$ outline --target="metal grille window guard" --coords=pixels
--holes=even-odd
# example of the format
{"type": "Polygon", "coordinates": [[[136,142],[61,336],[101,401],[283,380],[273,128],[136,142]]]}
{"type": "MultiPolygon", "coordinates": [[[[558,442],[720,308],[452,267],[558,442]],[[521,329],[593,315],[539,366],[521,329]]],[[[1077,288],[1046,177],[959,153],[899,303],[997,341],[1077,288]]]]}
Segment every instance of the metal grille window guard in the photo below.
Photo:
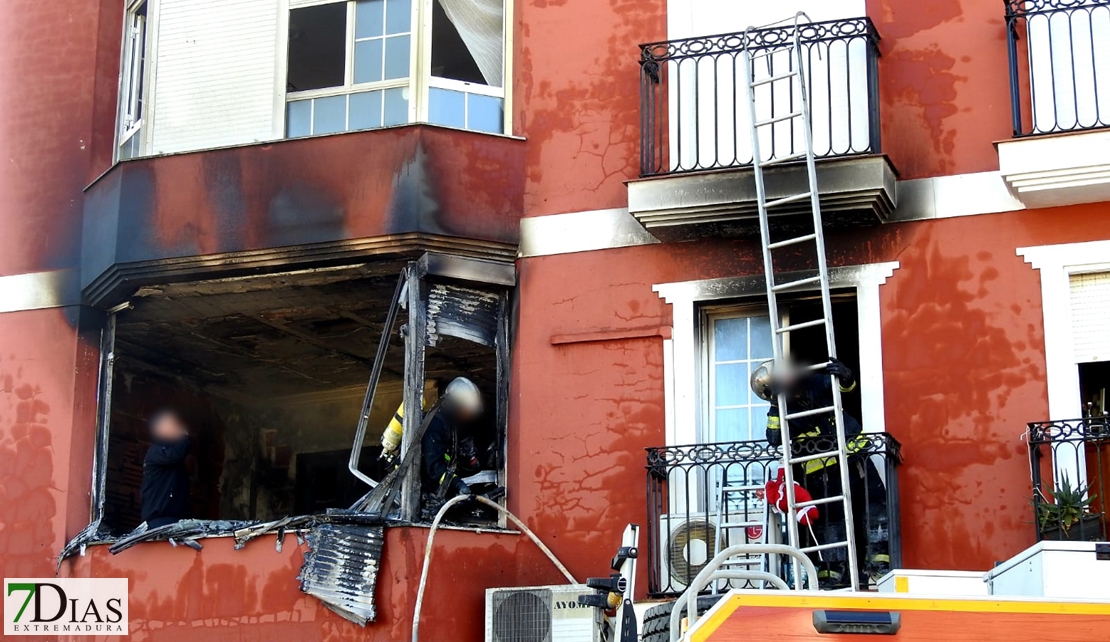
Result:
{"type": "MultiPolygon", "coordinates": [[[[722,522],[739,523],[764,520],[763,485],[778,472],[782,450],[762,440],[647,448],[647,494],[648,498],[647,557],[650,596],[680,594],[720,547],[761,542],[762,530],[757,526],[723,530],[718,541],[718,513],[722,522]],[[723,487],[757,487],[746,491],[721,494],[723,487]]],[[[888,433],[864,434],[850,464],[867,473],[867,482],[852,490],[862,528],[856,530],[868,539],[859,549],[866,573],[872,580],[901,565],[901,548],[897,472],[901,459],[901,444],[888,433]]],[[[821,505],[810,536],[834,542],[838,528],[843,529],[843,517],[838,521],[834,505],[821,505]]],[[[839,479],[837,471],[827,468],[797,477],[815,497],[835,495],[827,480],[839,479]]],[[[826,452],[834,447],[831,441],[819,437],[795,446],[796,454],[826,452]]],[[[818,568],[837,572],[837,551],[825,551],[822,559],[815,559],[818,568]]],[[[754,588],[737,581],[731,588],[754,588]]]]}
{"type": "Polygon", "coordinates": [[[1014,137],[1094,129],[1110,126],[1110,0],[1004,0],[1007,29],[1013,129],[1014,137]]]}
{"type": "Polygon", "coordinates": [[[1047,540],[1102,541],[1107,540],[1107,492],[1110,488],[1110,417],[1028,423],[1027,441],[1029,446],[1033,489],[1032,506],[1038,541],[1047,540]]]}
{"type": "MultiPolygon", "coordinates": [[[[742,57],[746,43],[757,54],[768,54],[757,63],[766,66],[772,75],[791,71],[795,63],[788,50],[795,28],[791,26],[753,29],[746,32],[682,39],[640,45],[641,119],[641,176],[648,176],[750,165],[752,161],[742,57]]],[[[800,24],[809,85],[815,153],[818,158],[880,152],[877,65],[879,36],[869,18],[857,18],[800,24]]],[[[760,147],[767,159],[792,154],[802,142],[801,121],[796,119],[765,128],[760,147]]],[[[755,89],[760,118],[779,116],[798,110],[800,97],[784,82],[755,89]]]]}

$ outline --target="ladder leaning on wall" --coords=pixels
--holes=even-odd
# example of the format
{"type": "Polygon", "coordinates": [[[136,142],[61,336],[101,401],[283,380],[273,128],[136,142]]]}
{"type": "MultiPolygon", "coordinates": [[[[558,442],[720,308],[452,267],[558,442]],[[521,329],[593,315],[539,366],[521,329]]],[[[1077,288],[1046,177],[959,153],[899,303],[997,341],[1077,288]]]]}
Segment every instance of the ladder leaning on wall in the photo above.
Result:
{"type": "MultiPolygon", "coordinates": [[[[800,32],[809,18],[800,12],[795,18],[793,36],[787,43],[759,49],[753,48],[749,30],[744,36],[743,69],[747,96],[754,172],[774,358],[776,366],[784,363],[783,339],[794,331],[821,326],[824,330],[829,358],[836,359],[830,289],[817,181],[807,78],[800,32]],[[805,162],[807,191],[767,200],[764,181],[764,168],[801,159],[805,162]],[[822,316],[815,320],[783,325],[778,300],[779,295],[816,285],[820,289],[822,316]],[[809,200],[812,216],[812,231],[772,241],[769,218],[782,206],[809,200]],[[773,152],[765,160],[760,150],[760,134],[777,123],[788,123],[802,130],[802,149],[776,158],[773,152]],[[774,261],[775,251],[783,248],[802,249],[807,245],[815,251],[816,269],[812,274],[779,282],[774,261]],[[772,90],[789,82],[792,98],[787,105],[788,112],[759,119],[756,98],[757,89],[764,87],[772,90]],[[771,56],[789,52],[788,71],[776,74],[772,71],[771,56]],[[766,73],[759,74],[761,60],[766,73]]],[[[848,570],[853,590],[860,586],[848,467],[847,442],[839,382],[834,380],[831,385],[833,405],[789,413],[786,393],[778,394],[782,436],[789,545],[808,554],[839,548],[846,548],[848,570]],[[845,539],[801,546],[797,513],[809,506],[837,503],[843,503],[845,539]],[[841,494],[798,503],[794,490],[794,467],[814,460],[828,460],[838,464],[841,494]],[[833,416],[836,429],[836,449],[829,451],[795,456],[791,447],[790,421],[802,418],[829,414],[833,416]]],[[[794,587],[800,589],[803,583],[798,560],[793,560],[794,587]]],[[[824,370],[826,362],[806,367],[811,371],[824,370]]]]}

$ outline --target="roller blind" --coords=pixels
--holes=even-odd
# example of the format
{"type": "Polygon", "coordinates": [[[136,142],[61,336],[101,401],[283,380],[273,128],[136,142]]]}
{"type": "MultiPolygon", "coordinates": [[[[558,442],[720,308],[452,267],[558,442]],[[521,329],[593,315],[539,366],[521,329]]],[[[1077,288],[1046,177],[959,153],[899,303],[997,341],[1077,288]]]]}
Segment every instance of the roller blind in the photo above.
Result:
{"type": "Polygon", "coordinates": [[[1110,272],[1071,275],[1070,280],[1070,301],[1072,340],[1076,362],[1080,363],[1110,360],[1110,272]]]}
{"type": "Polygon", "coordinates": [[[162,0],[157,4],[153,101],[153,126],[151,136],[151,149],[154,154],[187,151],[270,140],[279,137],[281,129],[275,121],[282,113],[274,107],[278,99],[278,63],[284,42],[279,31],[281,4],[272,0],[162,0]]]}

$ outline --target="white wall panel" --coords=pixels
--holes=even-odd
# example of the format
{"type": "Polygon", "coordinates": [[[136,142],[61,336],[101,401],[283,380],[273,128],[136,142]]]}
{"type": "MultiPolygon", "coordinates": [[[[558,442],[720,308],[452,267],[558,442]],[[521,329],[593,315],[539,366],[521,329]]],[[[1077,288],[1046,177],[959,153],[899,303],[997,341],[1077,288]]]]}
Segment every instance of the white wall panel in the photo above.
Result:
{"type": "Polygon", "coordinates": [[[1071,325],[1071,332],[1075,361],[1079,363],[1099,361],[1110,361],[1110,271],[1070,275],[1071,325]]]}
{"type": "Polygon", "coordinates": [[[280,105],[283,96],[279,84],[285,44],[282,29],[285,3],[275,0],[159,0],[156,29],[151,150],[155,154],[187,151],[270,140],[280,137],[282,116],[280,105]]]}

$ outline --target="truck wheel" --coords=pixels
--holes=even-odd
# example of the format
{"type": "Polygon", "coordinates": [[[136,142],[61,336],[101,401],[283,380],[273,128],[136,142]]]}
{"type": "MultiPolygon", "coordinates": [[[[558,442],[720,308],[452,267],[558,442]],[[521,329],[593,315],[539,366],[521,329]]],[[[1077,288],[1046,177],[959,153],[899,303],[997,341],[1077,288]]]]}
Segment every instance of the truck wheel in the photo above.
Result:
{"type": "MultiPolygon", "coordinates": [[[[670,642],[670,618],[675,602],[669,602],[651,608],[645,613],[641,641],[646,642],[670,642]]],[[[698,610],[699,618],[721,599],[721,594],[698,596],[698,610]]],[[[685,607],[682,613],[683,617],[687,616],[685,607]]]]}

